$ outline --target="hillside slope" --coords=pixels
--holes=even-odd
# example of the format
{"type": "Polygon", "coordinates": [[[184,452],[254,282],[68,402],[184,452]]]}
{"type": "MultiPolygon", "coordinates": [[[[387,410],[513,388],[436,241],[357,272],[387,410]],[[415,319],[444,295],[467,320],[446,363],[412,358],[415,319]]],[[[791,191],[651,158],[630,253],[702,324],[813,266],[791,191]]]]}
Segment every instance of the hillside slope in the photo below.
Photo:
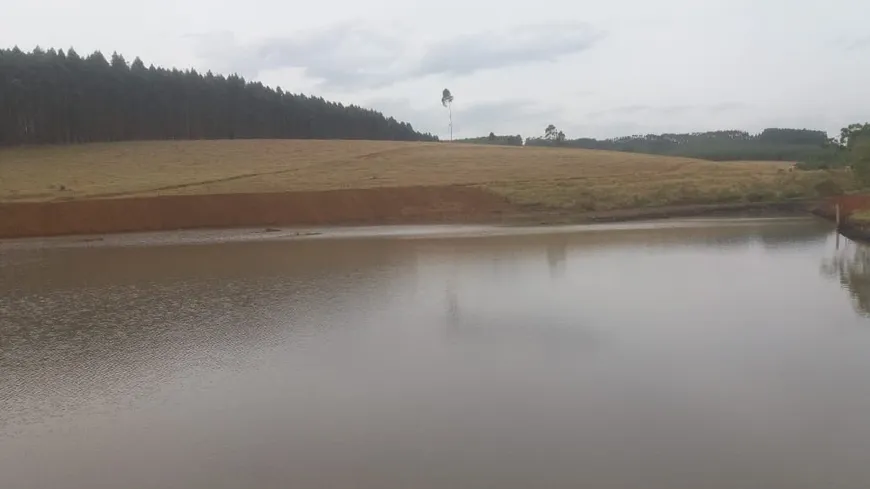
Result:
{"type": "Polygon", "coordinates": [[[801,190],[794,186],[819,177],[817,172],[784,172],[789,165],[781,162],[712,162],[683,158],[591,150],[373,141],[274,140],[227,140],[219,141],[165,141],[9,148],[0,150],[0,201],[72,199],[129,196],[261,192],[430,185],[477,185],[520,188],[554,187],[586,193],[618,192],[645,196],[648,191],[680,188],[685,192],[735,191],[746,190],[801,190]]]}
{"type": "MultiPolygon", "coordinates": [[[[97,212],[98,204],[66,208],[94,213],[89,221],[124,219],[122,200],[139,202],[128,209],[130,221],[154,221],[148,229],[187,227],[186,221],[148,217],[150,212],[172,213],[173,204],[188,209],[206,203],[191,196],[249,195],[235,198],[233,206],[247,206],[251,213],[267,214],[266,194],[277,205],[294,209],[252,221],[251,225],[315,222],[319,223],[416,221],[449,220],[478,208],[476,218],[485,220],[490,213],[537,212],[583,213],[680,205],[701,205],[786,200],[817,197],[816,184],[831,179],[846,187],[850,179],[842,173],[790,171],[788,163],[758,162],[713,162],[683,158],[590,150],[408,142],[320,140],[226,140],[222,141],[160,141],[24,147],[0,149],[0,197],[8,223],[21,208],[36,214],[18,215],[18,223],[60,218],[56,207],[35,204],[103,200],[114,207],[108,214],[97,212]],[[148,199],[173,197],[172,205],[154,207],[148,199]],[[296,213],[305,206],[306,219],[283,219],[287,212],[296,213]],[[305,199],[274,196],[290,194],[309,195],[305,199]],[[360,213],[370,202],[378,211],[360,213]],[[332,217],[324,208],[343,209],[332,217]],[[471,192],[478,192],[479,199],[470,198],[471,192]]],[[[230,214],[213,197],[196,215],[230,214]]],[[[237,216],[225,225],[244,225],[245,216],[237,216]]],[[[135,224],[123,225],[124,230],[136,230],[135,224]]],[[[224,225],[209,218],[208,226],[224,225]]],[[[87,229],[96,232],[103,228],[91,226],[87,229]]]]}

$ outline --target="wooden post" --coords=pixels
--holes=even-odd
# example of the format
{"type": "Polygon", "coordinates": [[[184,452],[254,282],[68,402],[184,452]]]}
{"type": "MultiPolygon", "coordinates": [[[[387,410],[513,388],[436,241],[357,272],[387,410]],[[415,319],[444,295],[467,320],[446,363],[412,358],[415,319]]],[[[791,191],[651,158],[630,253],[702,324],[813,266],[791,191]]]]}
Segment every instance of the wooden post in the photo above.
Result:
{"type": "Polygon", "coordinates": [[[841,226],[841,222],[840,205],[838,202],[835,207],[836,213],[836,228],[839,230],[841,226]]]}

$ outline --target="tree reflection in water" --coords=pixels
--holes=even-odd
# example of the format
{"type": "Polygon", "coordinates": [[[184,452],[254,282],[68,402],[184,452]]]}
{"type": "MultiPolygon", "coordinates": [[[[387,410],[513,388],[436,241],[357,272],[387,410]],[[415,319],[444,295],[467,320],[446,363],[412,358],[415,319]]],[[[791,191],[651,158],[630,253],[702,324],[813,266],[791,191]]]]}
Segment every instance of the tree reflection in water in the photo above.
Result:
{"type": "Polygon", "coordinates": [[[549,271],[551,278],[561,277],[564,275],[567,258],[567,243],[560,240],[556,242],[547,244],[546,253],[549,271]]]}
{"type": "Polygon", "coordinates": [[[838,245],[833,257],[825,260],[822,265],[822,273],[833,278],[838,279],[844,289],[849,292],[853,300],[853,304],[857,312],[870,318],[870,246],[843,238],[838,236],[838,245]]]}

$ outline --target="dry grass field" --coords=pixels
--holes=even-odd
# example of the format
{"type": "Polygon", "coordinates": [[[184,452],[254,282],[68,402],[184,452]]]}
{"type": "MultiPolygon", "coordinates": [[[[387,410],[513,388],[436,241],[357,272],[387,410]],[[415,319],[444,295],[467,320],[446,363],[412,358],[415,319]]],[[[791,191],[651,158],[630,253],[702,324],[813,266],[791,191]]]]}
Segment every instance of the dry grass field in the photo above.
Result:
{"type": "Polygon", "coordinates": [[[683,158],[588,150],[433,143],[413,143],[366,141],[264,140],[221,140],[105,143],[69,146],[28,147],[0,149],[0,202],[36,202],[164,195],[188,195],[456,185],[476,187],[500,194],[515,204],[592,211],[678,205],[766,201],[815,197],[817,183],[832,179],[847,190],[852,180],[844,173],[790,171],[788,162],[713,162],[683,158]]]}

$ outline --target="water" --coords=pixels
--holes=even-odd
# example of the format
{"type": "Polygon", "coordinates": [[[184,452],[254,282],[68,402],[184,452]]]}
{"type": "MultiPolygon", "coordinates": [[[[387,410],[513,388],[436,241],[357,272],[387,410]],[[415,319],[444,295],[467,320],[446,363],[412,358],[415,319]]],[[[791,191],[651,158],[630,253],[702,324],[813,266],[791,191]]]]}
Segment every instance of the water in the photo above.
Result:
{"type": "Polygon", "coordinates": [[[601,226],[556,232],[537,229],[517,232],[482,228],[395,228],[373,232],[354,230],[284,239],[284,234],[206,233],[179,246],[164,238],[121,237],[99,241],[55,240],[0,243],[0,487],[5,489],[440,488],[799,488],[870,487],[870,252],[831,233],[829,225],[812,220],[744,220],[601,226]]]}

